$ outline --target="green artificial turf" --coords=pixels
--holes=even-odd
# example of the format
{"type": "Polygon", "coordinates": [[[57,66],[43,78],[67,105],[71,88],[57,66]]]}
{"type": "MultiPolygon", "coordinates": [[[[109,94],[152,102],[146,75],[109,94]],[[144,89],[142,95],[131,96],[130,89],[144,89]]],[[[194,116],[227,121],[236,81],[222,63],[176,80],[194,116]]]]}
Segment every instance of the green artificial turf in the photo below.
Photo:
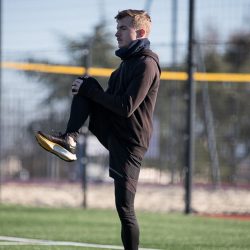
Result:
{"type": "MultiPolygon", "coordinates": [[[[18,237],[62,241],[68,241],[100,244],[117,245],[121,245],[120,236],[120,224],[116,212],[111,210],[88,210],[67,208],[63,209],[47,208],[36,208],[13,206],[8,206],[0,205],[0,235],[18,237]]],[[[141,229],[141,247],[150,248],[178,250],[215,249],[250,249],[250,221],[208,218],[191,215],[187,216],[180,214],[137,212],[138,218],[141,229]]],[[[40,250],[91,249],[95,248],[55,246],[29,245],[13,246],[6,246],[2,245],[0,240],[0,250],[4,249],[13,250],[21,249],[24,250],[40,250]]]]}

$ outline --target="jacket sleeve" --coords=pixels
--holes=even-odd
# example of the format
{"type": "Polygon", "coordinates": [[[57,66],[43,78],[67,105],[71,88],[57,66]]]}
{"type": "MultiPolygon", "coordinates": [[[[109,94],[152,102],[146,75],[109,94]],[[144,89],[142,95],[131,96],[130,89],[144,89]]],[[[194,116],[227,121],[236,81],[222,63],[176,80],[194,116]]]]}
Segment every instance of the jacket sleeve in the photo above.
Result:
{"type": "Polygon", "coordinates": [[[103,91],[103,89],[95,87],[88,86],[92,83],[87,84],[83,84],[81,91],[81,94],[100,104],[106,108],[117,114],[121,116],[128,117],[138,108],[145,98],[153,82],[155,77],[157,77],[156,69],[157,67],[155,62],[153,62],[149,59],[142,62],[134,69],[132,80],[128,83],[128,87],[126,91],[123,95],[113,95],[103,91]]]}

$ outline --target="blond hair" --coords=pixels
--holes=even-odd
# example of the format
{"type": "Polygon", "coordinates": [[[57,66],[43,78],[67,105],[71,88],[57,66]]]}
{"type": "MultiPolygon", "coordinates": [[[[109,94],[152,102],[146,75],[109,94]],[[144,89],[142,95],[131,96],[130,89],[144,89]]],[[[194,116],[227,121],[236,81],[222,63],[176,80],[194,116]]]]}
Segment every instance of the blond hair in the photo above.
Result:
{"type": "Polygon", "coordinates": [[[147,36],[149,35],[151,28],[151,19],[147,12],[143,10],[139,10],[127,9],[128,10],[119,11],[115,18],[117,21],[123,18],[128,16],[132,18],[132,24],[135,29],[145,29],[146,35],[147,36]]]}

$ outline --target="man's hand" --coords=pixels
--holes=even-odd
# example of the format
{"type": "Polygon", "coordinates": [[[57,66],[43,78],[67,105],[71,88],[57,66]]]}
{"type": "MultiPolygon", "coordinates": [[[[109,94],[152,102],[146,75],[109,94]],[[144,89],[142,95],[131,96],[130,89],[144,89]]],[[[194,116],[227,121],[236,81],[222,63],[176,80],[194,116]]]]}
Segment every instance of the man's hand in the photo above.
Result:
{"type": "Polygon", "coordinates": [[[72,93],[73,95],[77,95],[81,86],[81,85],[85,83],[87,78],[89,77],[87,76],[83,76],[85,77],[78,77],[77,79],[73,81],[72,86],[72,93]]]}
{"type": "Polygon", "coordinates": [[[94,94],[98,91],[102,91],[103,93],[103,89],[95,78],[88,76],[81,76],[83,77],[78,77],[72,84],[72,94],[74,95],[78,95],[89,98],[91,99],[94,94]]]}

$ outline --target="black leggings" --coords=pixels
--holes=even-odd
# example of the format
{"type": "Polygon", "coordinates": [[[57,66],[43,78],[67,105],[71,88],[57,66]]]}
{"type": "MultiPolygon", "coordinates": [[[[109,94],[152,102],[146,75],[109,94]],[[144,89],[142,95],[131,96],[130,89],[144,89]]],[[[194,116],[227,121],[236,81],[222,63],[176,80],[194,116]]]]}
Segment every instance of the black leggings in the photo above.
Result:
{"type": "Polygon", "coordinates": [[[116,207],[121,223],[121,236],[122,240],[125,250],[138,250],[139,242],[139,228],[136,217],[134,207],[134,202],[135,194],[131,192],[125,188],[116,181],[115,182],[115,199],[116,207]]]}
{"type": "Polygon", "coordinates": [[[78,135],[82,126],[83,126],[89,116],[90,118],[89,125],[89,129],[98,139],[102,144],[102,145],[108,149],[107,136],[110,129],[108,114],[107,110],[103,107],[94,102],[93,102],[86,98],[78,95],[73,97],[71,106],[70,115],[65,133],[69,133],[77,140],[78,135]]]}

